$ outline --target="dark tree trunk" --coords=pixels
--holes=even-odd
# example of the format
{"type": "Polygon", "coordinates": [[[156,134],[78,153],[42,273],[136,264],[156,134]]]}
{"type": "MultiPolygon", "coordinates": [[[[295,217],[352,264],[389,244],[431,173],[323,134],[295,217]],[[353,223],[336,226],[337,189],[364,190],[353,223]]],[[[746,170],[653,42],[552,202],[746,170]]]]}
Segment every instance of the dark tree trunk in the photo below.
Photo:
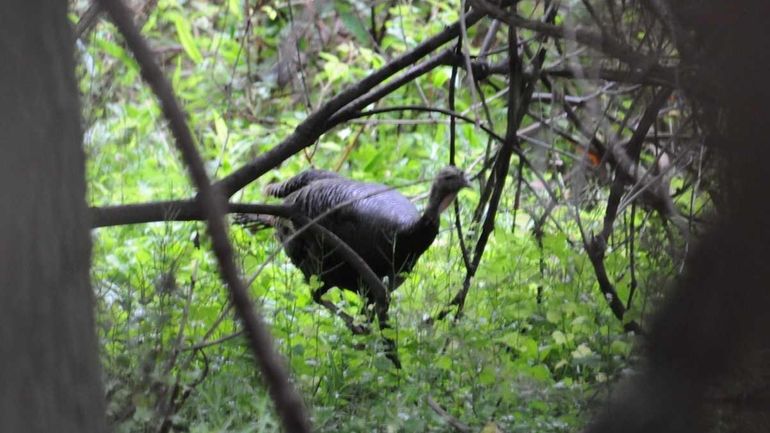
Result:
{"type": "Polygon", "coordinates": [[[688,261],[686,271],[653,321],[647,341],[647,364],[645,370],[618,393],[608,408],[587,431],[591,433],[629,432],[634,433],[767,432],[770,425],[770,276],[770,233],[768,200],[770,149],[767,136],[767,125],[770,118],[770,91],[766,82],[770,76],[770,31],[766,21],[770,11],[770,2],[755,0],[669,0],[646,3],[669,6],[679,37],[677,41],[685,63],[681,84],[700,110],[702,123],[707,133],[706,141],[722,162],[721,187],[724,209],[711,231],[701,239],[688,261]]]}
{"type": "Polygon", "coordinates": [[[80,117],[74,73],[72,34],[66,16],[67,1],[3,0],[0,4],[0,432],[70,432],[85,433],[105,431],[103,395],[93,319],[93,302],[88,273],[90,245],[85,197],[84,154],[81,145],[80,117]]]}

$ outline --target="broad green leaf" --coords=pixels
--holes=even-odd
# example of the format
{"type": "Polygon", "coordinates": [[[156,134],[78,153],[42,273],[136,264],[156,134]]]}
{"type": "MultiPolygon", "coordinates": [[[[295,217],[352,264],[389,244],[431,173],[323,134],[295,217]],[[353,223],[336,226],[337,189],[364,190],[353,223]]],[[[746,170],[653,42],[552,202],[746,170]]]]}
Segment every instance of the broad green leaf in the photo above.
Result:
{"type": "Polygon", "coordinates": [[[595,355],[593,351],[584,343],[581,343],[576,349],[571,352],[572,355],[575,360],[582,360],[595,355]]]}
{"type": "Polygon", "coordinates": [[[496,374],[494,368],[490,367],[484,367],[479,375],[479,381],[481,385],[490,385],[496,382],[496,374]]]}
{"type": "Polygon", "coordinates": [[[96,44],[109,55],[121,61],[125,66],[134,71],[139,71],[139,67],[134,58],[127,53],[122,47],[110,41],[100,38],[96,38],[96,44]]]}
{"type": "Polygon", "coordinates": [[[355,13],[352,6],[346,2],[337,1],[335,3],[335,7],[341,20],[349,32],[354,35],[359,42],[363,45],[366,46],[371,44],[371,38],[366,28],[364,27],[359,18],[355,13]]]}
{"type": "Polygon", "coordinates": [[[450,78],[451,77],[451,73],[449,68],[441,68],[434,70],[431,74],[432,82],[434,86],[439,87],[443,87],[450,78]]]}
{"type": "Polygon", "coordinates": [[[566,344],[567,340],[567,339],[563,332],[556,330],[551,335],[554,341],[557,345],[562,345],[566,344]]]}
{"type": "Polygon", "coordinates": [[[451,370],[451,369],[453,362],[451,358],[445,355],[443,355],[437,359],[434,363],[435,366],[440,369],[448,371],[451,370]]]}
{"type": "Polygon", "coordinates": [[[542,364],[538,364],[529,368],[528,371],[529,376],[541,381],[547,381],[551,380],[551,373],[548,368],[548,367],[542,364]]]}
{"type": "Polygon", "coordinates": [[[216,112],[214,112],[214,121],[215,131],[217,139],[218,144],[224,144],[227,140],[229,134],[229,130],[227,125],[222,117],[216,112]]]}
{"type": "Polygon", "coordinates": [[[192,34],[191,26],[188,20],[180,14],[173,14],[170,18],[174,23],[180,43],[190,59],[199,64],[203,59],[202,55],[199,50],[196,44],[195,39],[192,34]]]}
{"type": "Polygon", "coordinates": [[[268,5],[263,5],[260,10],[266,14],[270,20],[274,20],[277,18],[278,14],[276,10],[272,7],[268,5]]]}

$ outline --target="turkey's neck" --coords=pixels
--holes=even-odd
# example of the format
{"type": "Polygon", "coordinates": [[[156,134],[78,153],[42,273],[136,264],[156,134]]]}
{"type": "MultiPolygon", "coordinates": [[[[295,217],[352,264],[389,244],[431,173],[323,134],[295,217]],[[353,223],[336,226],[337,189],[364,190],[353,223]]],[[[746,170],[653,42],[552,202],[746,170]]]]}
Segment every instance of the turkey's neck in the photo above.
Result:
{"type": "Polygon", "coordinates": [[[432,242],[438,230],[441,212],[446,208],[451,201],[453,197],[442,197],[434,187],[430,193],[428,204],[420,218],[413,222],[409,229],[402,232],[402,235],[408,237],[415,237],[414,241],[419,241],[415,238],[424,238],[428,245],[432,242]]]}
{"type": "Polygon", "coordinates": [[[438,232],[440,216],[441,212],[449,205],[456,194],[451,194],[443,197],[434,189],[432,188],[428,204],[420,218],[415,221],[408,229],[399,233],[400,242],[410,245],[410,255],[404,267],[409,271],[418,257],[428,248],[435,238],[438,232]]]}
{"type": "Polygon", "coordinates": [[[420,220],[428,220],[437,226],[439,222],[441,213],[449,206],[456,197],[457,193],[441,194],[436,188],[432,188],[430,194],[428,204],[420,220]]]}

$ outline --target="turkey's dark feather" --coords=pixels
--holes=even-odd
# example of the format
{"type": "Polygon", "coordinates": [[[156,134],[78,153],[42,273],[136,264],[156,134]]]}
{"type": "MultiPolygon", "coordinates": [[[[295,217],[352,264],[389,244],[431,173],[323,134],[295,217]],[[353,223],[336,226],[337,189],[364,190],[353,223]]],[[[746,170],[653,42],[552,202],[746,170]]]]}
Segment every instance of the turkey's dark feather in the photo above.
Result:
{"type": "Polygon", "coordinates": [[[271,184],[266,187],[265,191],[268,195],[280,198],[283,198],[314,181],[321,179],[335,178],[342,179],[342,177],[336,173],[324,170],[310,169],[301,173],[282,183],[271,184]]]}
{"type": "MultiPolygon", "coordinates": [[[[437,223],[421,217],[414,205],[401,194],[382,185],[357,182],[337,176],[317,177],[317,173],[305,172],[281,185],[303,185],[286,196],[285,203],[296,206],[298,211],[313,219],[336,207],[341,206],[318,222],[335,234],[361,256],[375,274],[382,278],[387,276],[394,289],[397,274],[410,271],[419,257],[433,241],[438,231],[437,223]]],[[[295,265],[299,267],[307,278],[315,274],[329,287],[335,286],[365,294],[357,272],[337,253],[329,242],[307,231],[289,240],[299,225],[297,221],[285,221],[277,225],[277,236],[284,244],[287,254],[295,265]]]]}

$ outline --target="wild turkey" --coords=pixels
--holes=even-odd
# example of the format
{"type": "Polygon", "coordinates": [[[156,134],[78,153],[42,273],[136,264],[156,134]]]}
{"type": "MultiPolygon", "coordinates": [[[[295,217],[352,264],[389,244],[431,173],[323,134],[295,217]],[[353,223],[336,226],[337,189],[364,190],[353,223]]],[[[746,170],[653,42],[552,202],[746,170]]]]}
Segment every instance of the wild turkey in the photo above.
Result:
{"type": "MultiPolygon", "coordinates": [[[[380,184],[357,182],[328,171],[312,169],[303,172],[287,181],[268,185],[265,189],[266,194],[284,199],[284,204],[291,205],[301,214],[312,220],[330,212],[317,222],[352,248],[380,279],[387,279],[389,293],[395,290],[403,280],[401,274],[410,272],[419,258],[433,242],[438,232],[441,211],[448,207],[462,188],[470,186],[464,172],[455,167],[449,166],[440,170],[433,183],[425,210],[421,215],[412,202],[397,191],[380,184]]],[[[363,332],[364,328],[354,326],[352,318],[321,297],[332,287],[354,291],[365,297],[366,306],[374,305],[382,328],[387,326],[388,301],[378,303],[376,297],[363,283],[356,270],[343,259],[332,243],[322,235],[307,230],[295,236],[296,230],[304,221],[275,219],[276,234],[291,261],[300,269],[308,280],[315,274],[324,285],[313,291],[313,299],[344,319],[353,332],[363,332]]]]}

